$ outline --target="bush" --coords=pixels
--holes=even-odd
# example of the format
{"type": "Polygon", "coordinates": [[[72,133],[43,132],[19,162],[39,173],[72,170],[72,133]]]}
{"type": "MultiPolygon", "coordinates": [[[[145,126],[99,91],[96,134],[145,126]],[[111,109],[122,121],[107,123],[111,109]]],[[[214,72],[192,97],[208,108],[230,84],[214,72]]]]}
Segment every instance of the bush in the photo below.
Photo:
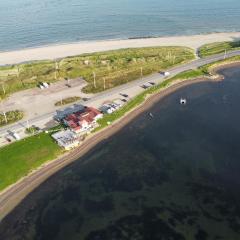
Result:
{"type": "Polygon", "coordinates": [[[13,123],[22,119],[24,115],[22,111],[17,110],[13,111],[10,111],[5,113],[6,117],[6,120],[4,115],[2,112],[0,115],[0,126],[2,126],[13,123]],[[7,118],[7,123],[6,121],[7,118]]]}

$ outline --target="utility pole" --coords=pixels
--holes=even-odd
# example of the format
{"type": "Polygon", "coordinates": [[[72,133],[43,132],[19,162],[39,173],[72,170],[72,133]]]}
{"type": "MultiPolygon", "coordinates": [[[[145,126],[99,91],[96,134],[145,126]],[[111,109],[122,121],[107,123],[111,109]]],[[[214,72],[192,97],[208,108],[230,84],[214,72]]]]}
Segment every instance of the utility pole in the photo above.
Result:
{"type": "Polygon", "coordinates": [[[57,74],[58,68],[57,61],[55,59],[55,80],[57,80],[57,74]]]}
{"type": "Polygon", "coordinates": [[[103,78],[104,82],[104,91],[106,88],[106,81],[105,77],[103,78]]]}
{"type": "Polygon", "coordinates": [[[173,59],[173,64],[175,64],[175,62],[176,56],[174,54],[173,59]]]}
{"type": "Polygon", "coordinates": [[[5,87],[4,88],[4,83],[2,83],[2,88],[4,95],[6,94],[5,87]]]}
{"type": "Polygon", "coordinates": [[[3,112],[3,113],[5,120],[6,125],[8,122],[7,117],[5,112],[3,112]]]}
{"type": "Polygon", "coordinates": [[[143,76],[143,68],[141,67],[140,71],[141,69],[141,79],[143,76]]]}
{"type": "Polygon", "coordinates": [[[27,120],[27,129],[30,129],[29,124],[29,120],[27,120]]]}
{"type": "Polygon", "coordinates": [[[20,71],[19,70],[19,66],[17,64],[17,77],[19,78],[20,71]]]}
{"type": "Polygon", "coordinates": [[[94,84],[94,88],[96,88],[96,76],[95,72],[93,72],[93,76],[94,84]]]}
{"type": "Polygon", "coordinates": [[[224,59],[226,59],[227,55],[227,50],[225,48],[224,59]]]}

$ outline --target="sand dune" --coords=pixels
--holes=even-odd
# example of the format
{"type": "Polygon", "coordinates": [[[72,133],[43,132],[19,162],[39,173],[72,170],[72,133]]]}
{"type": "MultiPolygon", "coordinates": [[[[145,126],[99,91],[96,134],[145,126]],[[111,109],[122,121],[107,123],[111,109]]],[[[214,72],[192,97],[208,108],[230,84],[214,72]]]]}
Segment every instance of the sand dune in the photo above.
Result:
{"type": "Polygon", "coordinates": [[[72,56],[80,54],[111,50],[116,49],[138,47],[161,46],[185,46],[190,47],[196,50],[198,48],[202,45],[207,43],[216,42],[227,41],[231,41],[240,39],[240,32],[235,32],[231,33],[216,33],[203,35],[183,36],[164,37],[139,39],[117,40],[96,41],[80,42],[66,44],[45,46],[34,48],[13,51],[5,52],[0,52],[0,65],[13,64],[19,63],[27,61],[38,60],[53,59],[60,58],[68,56],[72,56]]]}

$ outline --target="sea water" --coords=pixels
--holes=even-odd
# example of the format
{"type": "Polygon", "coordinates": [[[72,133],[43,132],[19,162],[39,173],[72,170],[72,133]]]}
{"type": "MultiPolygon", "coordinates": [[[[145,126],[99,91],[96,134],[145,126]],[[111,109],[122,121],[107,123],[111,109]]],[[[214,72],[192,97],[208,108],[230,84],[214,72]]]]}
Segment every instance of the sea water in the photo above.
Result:
{"type": "Polygon", "coordinates": [[[16,0],[12,1],[6,0],[0,0],[0,51],[18,49],[43,45],[81,41],[111,39],[121,39],[147,37],[200,34],[214,32],[219,32],[240,31],[240,0],[137,0],[67,0],[16,0]]]}

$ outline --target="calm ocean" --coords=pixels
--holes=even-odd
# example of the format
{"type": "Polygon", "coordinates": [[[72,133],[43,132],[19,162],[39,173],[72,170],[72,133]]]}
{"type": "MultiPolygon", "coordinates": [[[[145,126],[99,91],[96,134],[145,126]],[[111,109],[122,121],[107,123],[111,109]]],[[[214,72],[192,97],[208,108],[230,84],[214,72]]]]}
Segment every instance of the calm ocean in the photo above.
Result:
{"type": "Polygon", "coordinates": [[[240,0],[234,0],[163,0],[90,0],[27,0],[0,0],[0,50],[7,50],[38,46],[42,45],[80,41],[107,39],[121,39],[137,37],[176,35],[187,35],[213,32],[240,31],[240,0]]]}

